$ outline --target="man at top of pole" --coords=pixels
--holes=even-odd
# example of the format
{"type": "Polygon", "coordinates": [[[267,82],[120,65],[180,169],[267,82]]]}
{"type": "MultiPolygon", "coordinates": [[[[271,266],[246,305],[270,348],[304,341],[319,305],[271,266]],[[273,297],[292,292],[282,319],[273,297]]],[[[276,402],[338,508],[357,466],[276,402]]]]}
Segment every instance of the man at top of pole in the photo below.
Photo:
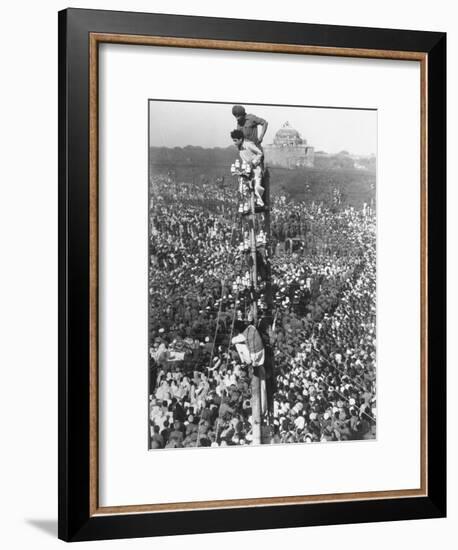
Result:
{"type": "Polygon", "coordinates": [[[268,127],[268,122],[265,120],[253,114],[247,114],[244,107],[240,105],[234,105],[232,108],[232,113],[237,121],[237,129],[242,131],[246,139],[254,143],[260,149],[261,144],[268,127]],[[258,137],[258,126],[261,126],[261,132],[258,137]]]}
{"type": "Polygon", "coordinates": [[[251,167],[253,171],[254,189],[258,205],[260,206],[264,206],[264,201],[262,200],[262,196],[264,189],[262,186],[262,180],[263,172],[262,168],[263,154],[262,150],[257,147],[252,141],[247,140],[241,130],[235,129],[230,134],[234,144],[238,149],[241,160],[251,167]]]}

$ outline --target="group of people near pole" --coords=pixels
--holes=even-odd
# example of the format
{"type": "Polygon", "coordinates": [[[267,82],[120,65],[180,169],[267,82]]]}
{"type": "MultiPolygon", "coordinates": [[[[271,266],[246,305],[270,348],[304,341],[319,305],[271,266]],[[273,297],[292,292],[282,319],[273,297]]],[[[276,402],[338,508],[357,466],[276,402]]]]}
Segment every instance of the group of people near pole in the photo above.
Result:
{"type": "MultiPolygon", "coordinates": [[[[150,448],[209,447],[252,444],[251,394],[250,381],[253,366],[263,350],[259,342],[248,350],[242,346],[257,332],[250,315],[250,281],[244,282],[245,267],[238,245],[244,236],[237,219],[234,187],[213,182],[199,182],[190,189],[190,182],[175,182],[165,175],[153,174],[151,180],[149,275],[150,401],[149,406],[150,448]]],[[[337,212],[325,204],[310,204],[276,196],[272,202],[272,288],[275,313],[271,336],[275,364],[273,406],[263,420],[263,443],[288,443],[369,439],[375,437],[376,412],[375,359],[375,219],[372,212],[343,205],[337,212]],[[284,246],[291,238],[298,238],[302,245],[297,249],[284,246]]]]}
{"type": "Polygon", "coordinates": [[[263,195],[265,190],[262,184],[264,169],[264,155],[261,144],[268,127],[267,121],[252,114],[247,114],[244,107],[240,105],[234,105],[232,109],[232,113],[237,122],[237,128],[230,133],[231,138],[239,153],[241,161],[247,165],[248,169],[251,173],[250,176],[254,184],[254,189],[257,205],[263,208],[264,204],[263,195]],[[258,126],[261,126],[261,132],[258,137],[258,126]]]}

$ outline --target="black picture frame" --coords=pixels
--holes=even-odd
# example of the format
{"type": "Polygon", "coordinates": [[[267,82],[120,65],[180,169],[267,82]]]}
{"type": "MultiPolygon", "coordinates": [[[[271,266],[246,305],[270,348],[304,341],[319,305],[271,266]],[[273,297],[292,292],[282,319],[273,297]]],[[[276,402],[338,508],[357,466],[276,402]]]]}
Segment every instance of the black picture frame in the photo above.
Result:
{"type": "Polygon", "coordinates": [[[446,33],[320,25],[76,9],[67,9],[59,13],[59,373],[59,539],[74,541],[308,526],[445,517],[446,511],[446,156],[446,33]],[[424,397],[427,410],[427,492],[425,496],[248,507],[102,515],[92,514],[90,503],[90,383],[89,366],[90,344],[90,261],[89,240],[90,102],[89,33],[151,36],[339,48],[424,53],[427,57],[427,161],[428,199],[426,207],[427,247],[427,283],[424,306],[427,314],[427,391],[424,397]]]}

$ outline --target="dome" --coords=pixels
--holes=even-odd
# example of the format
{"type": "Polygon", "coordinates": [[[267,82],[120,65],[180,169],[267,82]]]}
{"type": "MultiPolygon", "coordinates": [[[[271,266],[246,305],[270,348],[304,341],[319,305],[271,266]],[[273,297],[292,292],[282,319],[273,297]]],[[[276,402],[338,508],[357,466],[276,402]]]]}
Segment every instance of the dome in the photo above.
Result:
{"type": "Polygon", "coordinates": [[[291,126],[289,122],[285,122],[281,128],[275,133],[274,143],[279,145],[284,144],[301,144],[305,143],[298,131],[291,126]]]}

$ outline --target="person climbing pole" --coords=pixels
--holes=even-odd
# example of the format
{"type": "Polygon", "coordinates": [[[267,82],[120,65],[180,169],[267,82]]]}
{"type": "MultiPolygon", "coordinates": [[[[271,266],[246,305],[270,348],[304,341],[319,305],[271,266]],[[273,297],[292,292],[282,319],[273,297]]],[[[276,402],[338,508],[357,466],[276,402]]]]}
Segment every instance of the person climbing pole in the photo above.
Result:
{"type": "Polygon", "coordinates": [[[233,130],[230,134],[234,144],[237,148],[242,162],[246,163],[251,170],[252,168],[253,175],[254,189],[258,205],[261,206],[265,206],[262,197],[264,190],[262,186],[263,168],[262,170],[263,153],[254,143],[246,139],[245,138],[243,132],[237,129],[233,130]]]}
{"type": "Polygon", "coordinates": [[[255,325],[253,313],[251,311],[248,315],[248,325],[244,330],[231,339],[233,344],[242,344],[238,350],[243,362],[248,356],[250,360],[249,364],[255,367],[264,365],[265,353],[264,345],[261,337],[255,325]],[[246,346],[248,353],[239,352],[246,346]]]}
{"type": "Polygon", "coordinates": [[[261,145],[268,127],[268,122],[264,119],[253,114],[247,114],[244,107],[241,105],[234,105],[232,108],[232,113],[237,121],[237,129],[242,131],[246,139],[254,143],[257,147],[262,149],[261,145]],[[261,131],[258,137],[258,126],[261,126],[261,131]]]}

